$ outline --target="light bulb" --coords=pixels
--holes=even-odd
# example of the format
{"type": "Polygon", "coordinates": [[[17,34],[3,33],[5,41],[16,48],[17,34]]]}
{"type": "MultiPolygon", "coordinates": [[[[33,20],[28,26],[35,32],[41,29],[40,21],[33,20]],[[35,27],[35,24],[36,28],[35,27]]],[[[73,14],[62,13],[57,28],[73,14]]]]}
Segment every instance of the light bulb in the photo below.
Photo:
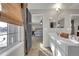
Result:
{"type": "Polygon", "coordinates": [[[42,24],[42,23],[43,22],[39,23],[42,24]]]}
{"type": "Polygon", "coordinates": [[[57,3],[54,5],[54,7],[56,10],[57,11],[61,9],[61,5],[63,4],[57,3]]]}

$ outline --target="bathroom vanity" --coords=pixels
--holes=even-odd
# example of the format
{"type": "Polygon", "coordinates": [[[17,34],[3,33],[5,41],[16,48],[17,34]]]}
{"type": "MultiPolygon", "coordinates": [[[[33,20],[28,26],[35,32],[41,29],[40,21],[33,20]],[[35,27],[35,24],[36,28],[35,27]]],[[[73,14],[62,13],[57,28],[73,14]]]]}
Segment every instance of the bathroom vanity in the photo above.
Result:
{"type": "Polygon", "coordinates": [[[69,39],[63,38],[56,34],[49,34],[49,38],[51,38],[49,40],[51,49],[54,56],[79,56],[79,42],[73,39],[69,39]]]}

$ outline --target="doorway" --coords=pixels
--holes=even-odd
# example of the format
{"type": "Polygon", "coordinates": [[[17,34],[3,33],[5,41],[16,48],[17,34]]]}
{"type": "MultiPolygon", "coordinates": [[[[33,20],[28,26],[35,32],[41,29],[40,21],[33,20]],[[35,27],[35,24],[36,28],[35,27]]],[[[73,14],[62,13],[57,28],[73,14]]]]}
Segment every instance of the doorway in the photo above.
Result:
{"type": "Polygon", "coordinates": [[[33,15],[32,16],[32,47],[28,54],[30,56],[39,56],[40,44],[43,43],[43,17],[40,15],[35,14],[33,15]]]}

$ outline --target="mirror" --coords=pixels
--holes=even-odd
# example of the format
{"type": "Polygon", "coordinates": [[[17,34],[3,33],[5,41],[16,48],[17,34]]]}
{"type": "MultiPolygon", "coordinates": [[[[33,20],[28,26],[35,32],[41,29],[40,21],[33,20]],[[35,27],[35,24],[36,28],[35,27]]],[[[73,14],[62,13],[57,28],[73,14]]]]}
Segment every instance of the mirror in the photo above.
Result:
{"type": "Polygon", "coordinates": [[[71,17],[71,25],[73,25],[71,26],[71,35],[73,33],[74,35],[79,36],[79,15],[74,15],[71,17]],[[74,23],[72,21],[74,21],[74,23]],[[73,32],[74,32],[74,33],[73,32]]]}
{"type": "Polygon", "coordinates": [[[64,23],[65,23],[64,18],[61,19],[59,20],[53,20],[52,19],[50,20],[50,28],[64,28],[64,23]],[[52,21],[51,21],[52,20],[52,21]]]}
{"type": "Polygon", "coordinates": [[[64,28],[64,18],[63,18],[59,20],[58,19],[57,28],[64,28]]]}

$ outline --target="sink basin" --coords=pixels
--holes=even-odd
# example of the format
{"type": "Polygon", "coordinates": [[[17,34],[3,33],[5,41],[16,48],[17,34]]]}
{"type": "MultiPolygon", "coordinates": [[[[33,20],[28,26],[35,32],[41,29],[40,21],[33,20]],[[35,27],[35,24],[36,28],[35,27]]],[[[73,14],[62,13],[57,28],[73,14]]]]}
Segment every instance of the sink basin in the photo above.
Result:
{"type": "Polygon", "coordinates": [[[64,38],[53,34],[49,36],[52,38],[53,42],[54,41],[61,45],[62,44],[73,46],[79,46],[79,41],[78,41],[74,39],[64,38]]]}
{"type": "Polygon", "coordinates": [[[69,40],[74,43],[79,44],[79,42],[76,40],[69,40]]]}
{"type": "Polygon", "coordinates": [[[61,37],[61,38],[58,40],[64,44],[71,45],[79,45],[79,41],[78,41],[74,39],[66,39],[61,37]]]}

